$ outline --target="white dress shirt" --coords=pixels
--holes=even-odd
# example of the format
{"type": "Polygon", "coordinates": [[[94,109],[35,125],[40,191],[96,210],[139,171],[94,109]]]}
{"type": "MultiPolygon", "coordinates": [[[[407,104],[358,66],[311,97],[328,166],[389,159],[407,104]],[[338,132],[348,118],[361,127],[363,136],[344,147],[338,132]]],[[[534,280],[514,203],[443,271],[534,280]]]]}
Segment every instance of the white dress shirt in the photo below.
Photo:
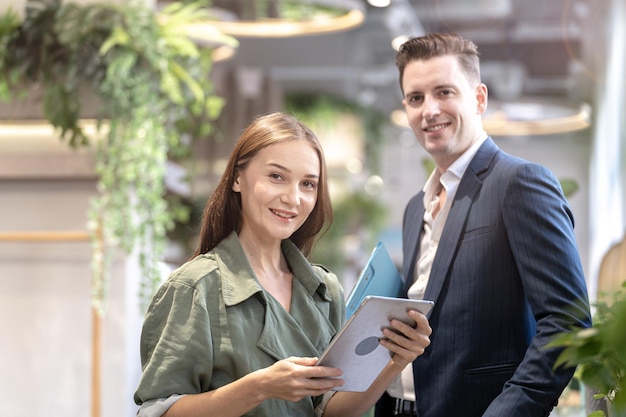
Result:
{"type": "MultiPolygon", "coordinates": [[[[487,139],[487,135],[484,131],[478,140],[455,161],[443,175],[435,168],[424,187],[424,205],[425,209],[420,244],[420,256],[416,264],[414,276],[414,282],[408,290],[408,298],[415,299],[423,299],[433,263],[443,229],[460,182],[469,164],[482,144],[487,139]],[[435,211],[439,206],[439,193],[442,187],[446,190],[446,198],[444,206],[437,212],[435,211]]],[[[389,385],[387,392],[391,397],[404,399],[410,401],[415,401],[413,370],[412,366],[407,366],[399,376],[389,385]]]]}

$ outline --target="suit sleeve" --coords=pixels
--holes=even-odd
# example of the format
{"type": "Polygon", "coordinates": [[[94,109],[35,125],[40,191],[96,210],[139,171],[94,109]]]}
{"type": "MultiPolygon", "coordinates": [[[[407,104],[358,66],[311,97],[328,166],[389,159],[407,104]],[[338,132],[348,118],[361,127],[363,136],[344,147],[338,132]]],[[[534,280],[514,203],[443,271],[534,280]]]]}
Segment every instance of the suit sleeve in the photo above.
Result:
{"type": "Polygon", "coordinates": [[[591,320],[586,283],[575,239],[573,215],[557,180],[549,170],[536,164],[522,164],[511,177],[504,195],[503,216],[507,235],[536,326],[536,331],[530,334],[530,344],[522,361],[512,377],[505,385],[501,394],[491,403],[484,416],[500,417],[504,415],[546,416],[573,375],[574,369],[552,368],[561,349],[546,349],[546,345],[559,333],[591,326],[591,320]]]}

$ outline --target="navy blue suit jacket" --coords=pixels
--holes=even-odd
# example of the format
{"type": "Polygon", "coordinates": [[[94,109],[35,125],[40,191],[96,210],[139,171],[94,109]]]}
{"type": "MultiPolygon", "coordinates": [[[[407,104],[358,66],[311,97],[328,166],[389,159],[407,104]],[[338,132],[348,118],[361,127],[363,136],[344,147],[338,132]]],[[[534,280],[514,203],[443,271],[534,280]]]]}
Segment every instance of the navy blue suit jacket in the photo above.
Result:
{"type": "MultiPolygon", "coordinates": [[[[547,416],[572,376],[574,369],[552,369],[559,350],[544,348],[557,333],[591,325],[587,289],[573,230],[574,224],[572,213],[555,176],[546,168],[506,154],[489,137],[472,160],[458,187],[434,260],[424,298],[436,302],[429,321],[433,331],[429,348],[413,363],[417,407],[420,417],[470,417],[485,416],[500,417],[547,416]]],[[[403,277],[413,277],[423,223],[423,191],[410,200],[405,211],[403,223],[403,277]]]]}

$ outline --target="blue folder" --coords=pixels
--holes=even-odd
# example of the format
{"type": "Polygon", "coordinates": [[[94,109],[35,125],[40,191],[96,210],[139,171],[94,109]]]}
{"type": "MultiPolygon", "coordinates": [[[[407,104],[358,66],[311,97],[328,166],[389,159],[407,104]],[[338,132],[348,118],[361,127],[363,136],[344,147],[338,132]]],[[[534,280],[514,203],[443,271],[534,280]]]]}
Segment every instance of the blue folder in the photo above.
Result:
{"type": "Polygon", "coordinates": [[[404,282],[397,268],[393,262],[386,248],[382,242],[379,242],[372,252],[356,283],[347,298],[346,305],[346,319],[349,319],[358,308],[364,298],[369,295],[387,297],[400,297],[404,287],[404,282]]]}

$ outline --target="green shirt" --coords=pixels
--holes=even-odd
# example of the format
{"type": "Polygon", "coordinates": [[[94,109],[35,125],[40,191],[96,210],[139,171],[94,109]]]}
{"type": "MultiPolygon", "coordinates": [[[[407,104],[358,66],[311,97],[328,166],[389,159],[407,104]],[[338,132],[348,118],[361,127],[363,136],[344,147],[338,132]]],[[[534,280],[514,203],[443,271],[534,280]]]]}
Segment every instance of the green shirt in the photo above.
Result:
{"type": "MultiPolygon", "coordinates": [[[[174,271],[154,296],[144,321],[141,339],[141,356],[143,372],[135,397],[136,404],[177,394],[192,394],[204,392],[226,385],[253,371],[271,366],[276,361],[291,356],[318,357],[344,322],[345,312],[343,290],[336,276],[319,266],[311,265],[290,240],[283,241],[282,251],[294,276],[290,312],[286,311],[271,295],[263,290],[249,264],[236,234],[233,233],[210,252],[196,257],[174,271]]],[[[296,403],[271,398],[245,415],[259,417],[306,417],[314,415],[314,409],[321,397],[304,399],[296,403]]]]}

